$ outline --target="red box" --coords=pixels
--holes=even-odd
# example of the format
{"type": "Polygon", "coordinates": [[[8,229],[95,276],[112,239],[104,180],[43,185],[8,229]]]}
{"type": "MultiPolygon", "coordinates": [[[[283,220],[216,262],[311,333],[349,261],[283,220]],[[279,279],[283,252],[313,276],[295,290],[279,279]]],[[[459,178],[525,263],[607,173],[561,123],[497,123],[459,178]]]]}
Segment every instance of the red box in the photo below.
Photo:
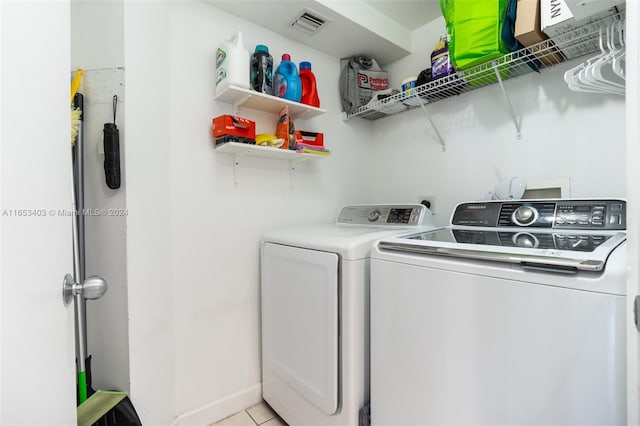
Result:
{"type": "Polygon", "coordinates": [[[320,148],[324,148],[323,133],[321,132],[312,132],[308,131],[298,130],[296,133],[296,141],[298,141],[306,144],[315,146],[320,148]]]}
{"type": "Polygon", "coordinates": [[[222,115],[212,119],[212,134],[213,138],[217,139],[224,136],[233,136],[242,139],[249,139],[255,141],[255,122],[241,117],[228,115],[222,115]]]}

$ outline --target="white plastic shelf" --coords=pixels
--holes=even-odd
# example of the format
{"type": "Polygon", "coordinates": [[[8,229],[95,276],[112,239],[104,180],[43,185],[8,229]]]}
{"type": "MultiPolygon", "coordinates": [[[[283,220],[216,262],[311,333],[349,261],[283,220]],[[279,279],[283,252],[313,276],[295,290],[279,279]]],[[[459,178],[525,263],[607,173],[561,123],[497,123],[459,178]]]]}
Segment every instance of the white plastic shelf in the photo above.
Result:
{"type": "Polygon", "coordinates": [[[218,152],[243,156],[250,156],[282,159],[291,160],[297,162],[302,162],[310,160],[314,160],[326,156],[318,154],[300,153],[293,150],[242,143],[234,142],[229,142],[218,146],[214,149],[218,152]]]}
{"type": "Polygon", "coordinates": [[[236,114],[239,107],[248,108],[272,113],[278,115],[284,105],[288,105],[290,113],[294,119],[309,119],[325,113],[325,110],[297,102],[292,101],[274,96],[235,86],[230,85],[215,95],[215,100],[232,104],[236,114]]]}
{"type": "Polygon", "coordinates": [[[288,160],[291,178],[291,187],[293,190],[294,182],[295,166],[299,163],[316,160],[327,156],[324,155],[304,153],[300,153],[292,150],[248,144],[233,142],[229,142],[218,146],[215,149],[216,152],[232,155],[233,159],[234,175],[234,185],[238,187],[238,170],[240,163],[240,159],[245,156],[268,158],[277,159],[288,160]]]}

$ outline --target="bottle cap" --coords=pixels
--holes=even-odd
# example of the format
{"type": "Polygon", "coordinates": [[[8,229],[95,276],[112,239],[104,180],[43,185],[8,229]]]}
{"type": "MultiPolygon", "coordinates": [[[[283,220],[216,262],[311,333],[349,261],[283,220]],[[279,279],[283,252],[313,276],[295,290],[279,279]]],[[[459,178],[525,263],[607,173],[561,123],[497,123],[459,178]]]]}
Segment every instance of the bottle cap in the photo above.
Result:
{"type": "Polygon", "coordinates": [[[282,60],[289,60],[289,62],[291,58],[289,54],[286,53],[282,55],[282,60]]]}
{"type": "Polygon", "coordinates": [[[260,44],[255,46],[255,53],[262,52],[266,53],[268,54],[269,52],[268,47],[264,45],[260,44]]]}
{"type": "Polygon", "coordinates": [[[301,70],[303,69],[307,69],[311,70],[311,63],[307,61],[302,61],[299,66],[301,70]]]}

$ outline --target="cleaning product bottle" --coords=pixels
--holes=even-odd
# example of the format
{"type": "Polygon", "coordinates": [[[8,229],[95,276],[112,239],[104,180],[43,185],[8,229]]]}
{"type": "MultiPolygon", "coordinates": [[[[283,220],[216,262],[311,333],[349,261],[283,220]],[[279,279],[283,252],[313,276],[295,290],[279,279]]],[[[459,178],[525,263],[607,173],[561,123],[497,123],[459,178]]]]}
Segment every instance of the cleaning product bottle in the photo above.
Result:
{"type": "Polygon", "coordinates": [[[249,87],[249,53],[243,46],[241,32],[235,32],[230,40],[224,40],[221,46],[217,49],[216,56],[216,94],[220,93],[230,85],[248,89],[249,87]]]}
{"type": "Polygon", "coordinates": [[[275,82],[275,95],[292,101],[299,102],[301,97],[302,91],[300,78],[298,74],[297,68],[291,60],[290,55],[286,53],[282,55],[282,60],[276,71],[275,82]]]}
{"type": "Polygon", "coordinates": [[[300,70],[299,74],[302,88],[301,101],[299,102],[316,107],[320,107],[320,102],[316,85],[316,78],[312,71],[311,62],[304,61],[300,63],[300,70]]]}
{"type": "Polygon", "coordinates": [[[431,55],[431,60],[432,66],[431,71],[433,80],[453,73],[453,68],[451,64],[448,47],[447,35],[443,35],[438,42],[437,42],[431,55]]]}
{"type": "Polygon", "coordinates": [[[256,91],[272,95],[274,94],[273,81],[273,59],[269,52],[268,47],[264,45],[257,45],[254,52],[251,56],[250,63],[250,76],[251,88],[256,91]]]}

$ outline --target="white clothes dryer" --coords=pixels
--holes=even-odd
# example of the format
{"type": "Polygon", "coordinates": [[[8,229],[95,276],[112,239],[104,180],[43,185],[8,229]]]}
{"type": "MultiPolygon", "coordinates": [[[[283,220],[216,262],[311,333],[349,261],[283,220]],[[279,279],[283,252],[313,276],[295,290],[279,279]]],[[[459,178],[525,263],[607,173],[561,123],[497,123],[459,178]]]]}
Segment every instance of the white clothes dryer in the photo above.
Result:
{"type": "Polygon", "coordinates": [[[360,205],[343,207],[334,224],[301,226],[272,231],[264,235],[261,244],[261,288],[262,366],[263,397],[276,412],[291,426],[358,426],[363,406],[369,401],[369,271],[371,247],[376,240],[386,236],[405,234],[423,228],[433,228],[430,212],[424,205],[360,205]]]}
{"type": "Polygon", "coordinates": [[[625,318],[626,270],[625,231],[626,203],[622,200],[526,200],[505,202],[474,202],[457,205],[448,228],[382,239],[373,250],[371,265],[371,417],[373,426],[418,425],[626,425],[626,335],[625,318]]]}

